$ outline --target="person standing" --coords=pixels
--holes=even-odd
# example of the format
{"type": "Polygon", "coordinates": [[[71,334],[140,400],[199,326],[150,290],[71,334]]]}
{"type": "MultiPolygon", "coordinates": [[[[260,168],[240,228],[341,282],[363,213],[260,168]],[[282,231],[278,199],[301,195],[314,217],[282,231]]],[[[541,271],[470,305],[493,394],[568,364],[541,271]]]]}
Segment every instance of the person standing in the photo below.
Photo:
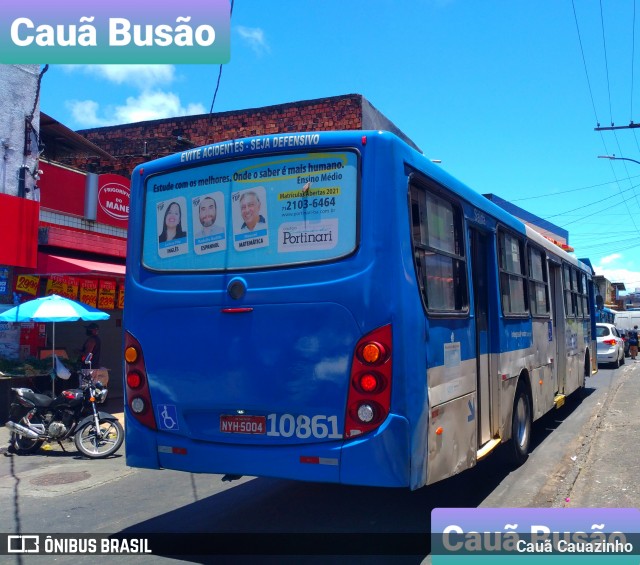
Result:
{"type": "Polygon", "coordinates": [[[99,327],[95,322],[85,326],[86,330],[87,338],[84,343],[81,350],[81,360],[83,364],[88,364],[86,360],[87,354],[92,353],[91,366],[95,368],[100,368],[101,341],[99,335],[98,336],[99,327]]]}
{"type": "Polygon", "coordinates": [[[633,329],[628,332],[629,349],[630,355],[632,360],[635,360],[638,353],[638,341],[639,337],[638,334],[638,327],[636,324],[633,329]]]}

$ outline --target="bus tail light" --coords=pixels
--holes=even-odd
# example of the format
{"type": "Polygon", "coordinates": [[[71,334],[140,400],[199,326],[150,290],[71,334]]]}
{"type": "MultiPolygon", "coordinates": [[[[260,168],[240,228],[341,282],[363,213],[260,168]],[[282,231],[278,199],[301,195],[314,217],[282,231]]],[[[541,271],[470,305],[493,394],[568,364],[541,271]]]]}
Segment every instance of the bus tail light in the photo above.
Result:
{"type": "Polygon", "coordinates": [[[367,341],[358,352],[358,355],[364,363],[372,365],[378,364],[386,355],[386,349],[382,344],[372,341],[367,341]]]}
{"type": "Polygon", "coordinates": [[[127,386],[132,389],[138,389],[142,386],[143,382],[142,376],[135,370],[127,372],[127,386]]]}
{"type": "Polygon", "coordinates": [[[359,378],[359,386],[362,391],[367,393],[371,393],[376,391],[381,385],[380,379],[373,373],[363,373],[359,378]]]}
{"type": "Polygon", "coordinates": [[[391,344],[392,340],[391,325],[386,325],[371,332],[360,339],[355,348],[351,371],[345,423],[345,437],[350,438],[374,430],[385,420],[390,410],[392,366],[391,344]]]}
{"type": "Polygon", "coordinates": [[[126,380],[125,378],[126,397],[130,411],[136,419],[142,424],[152,429],[157,429],[156,421],[154,416],[147,376],[141,347],[139,343],[129,332],[125,332],[125,362],[126,380]]]}

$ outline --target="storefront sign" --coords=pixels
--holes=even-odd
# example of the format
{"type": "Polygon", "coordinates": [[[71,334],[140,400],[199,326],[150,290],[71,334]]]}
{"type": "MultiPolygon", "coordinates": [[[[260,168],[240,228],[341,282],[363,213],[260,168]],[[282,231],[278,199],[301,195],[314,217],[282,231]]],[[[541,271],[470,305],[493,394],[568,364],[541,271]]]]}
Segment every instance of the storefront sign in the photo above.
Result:
{"type": "Polygon", "coordinates": [[[30,294],[28,295],[36,296],[38,291],[39,285],[40,277],[31,275],[17,275],[16,280],[15,287],[15,291],[19,293],[30,294]]]}
{"type": "Polygon", "coordinates": [[[128,179],[119,175],[109,174],[99,175],[98,204],[97,219],[99,222],[126,228],[129,219],[130,189],[128,179]]]}
{"type": "MultiPolygon", "coordinates": [[[[41,189],[41,205],[50,209],[74,215],[83,216],[86,193],[87,174],[81,171],[76,171],[59,165],[42,162],[40,166],[44,172],[40,185],[41,189]]],[[[98,175],[98,201],[96,213],[97,222],[126,229],[128,223],[130,196],[130,179],[120,175],[108,173],[98,175]]]]}
{"type": "Polygon", "coordinates": [[[63,292],[62,296],[75,300],[77,300],[79,287],[79,280],[77,277],[67,276],[63,276],[63,292]]]}
{"type": "Polygon", "coordinates": [[[79,291],[80,295],[79,301],[88,305],[95,307],[97,307],[98,289],[98,281],[91,279],[81,279],[79,291]]]}
{"type": "Polygon", "coordinates": [[[98,308],[104,310],[113,310],[115,307],[116,285],[116,281],[100,280],[98,296],[98,308]]]}
{"type": "Polygon", "coordinates": [[[65,291],[65,284],[64,277],[55,275],[49,277],[47,281],[46,289],[45,293],[48,295],[56,294],[62,296],[65,291]]]}

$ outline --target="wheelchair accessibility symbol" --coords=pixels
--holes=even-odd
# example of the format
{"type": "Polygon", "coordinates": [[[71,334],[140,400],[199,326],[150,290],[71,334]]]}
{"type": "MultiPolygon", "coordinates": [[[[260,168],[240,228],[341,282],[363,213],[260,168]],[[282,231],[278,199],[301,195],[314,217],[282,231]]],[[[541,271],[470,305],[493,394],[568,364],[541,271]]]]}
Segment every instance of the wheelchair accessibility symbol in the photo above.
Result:
{"type": "Polygon", "coordinates": [[[159,404],[158,407],[158,425],[160,429],[167,430],[179,430],[178,423],[176,405],[171,405],[159,404]]]}

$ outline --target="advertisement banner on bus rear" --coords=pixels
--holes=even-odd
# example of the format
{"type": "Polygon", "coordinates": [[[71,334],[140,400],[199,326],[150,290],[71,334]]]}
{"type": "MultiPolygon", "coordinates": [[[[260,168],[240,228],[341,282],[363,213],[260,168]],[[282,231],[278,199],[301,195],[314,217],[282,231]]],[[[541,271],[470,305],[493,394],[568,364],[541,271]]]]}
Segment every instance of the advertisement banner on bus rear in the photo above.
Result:
{"type": "Polygon", "coordinates": [[[259,157],[219,163],[210,163],[150,177],[146,184],[143,262],[148,269],[165,271],[243,269],[268,267],[330,260],[347,255],[356,247],[357,154],[347,151],[259,157]]]}

